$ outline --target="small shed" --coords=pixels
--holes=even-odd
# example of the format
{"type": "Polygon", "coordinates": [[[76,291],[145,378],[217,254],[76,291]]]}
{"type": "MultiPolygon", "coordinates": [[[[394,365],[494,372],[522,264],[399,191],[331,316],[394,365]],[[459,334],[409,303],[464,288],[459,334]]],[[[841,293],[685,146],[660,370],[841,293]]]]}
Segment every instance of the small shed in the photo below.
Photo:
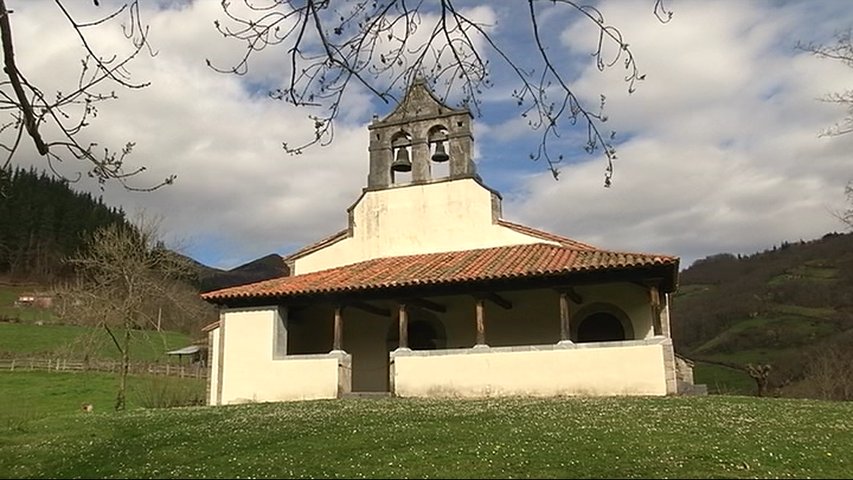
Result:
{"type": "Polygon", "coordinates": [[[182,348],[166,352],[167,355],[176,355],[179,359],[179,363],[183,363],[184,356],[188,356],[190,359],[189,363],[195,363],[201,361],[202,351],[202,347],[198,345],[190,345],[182,348]]]}

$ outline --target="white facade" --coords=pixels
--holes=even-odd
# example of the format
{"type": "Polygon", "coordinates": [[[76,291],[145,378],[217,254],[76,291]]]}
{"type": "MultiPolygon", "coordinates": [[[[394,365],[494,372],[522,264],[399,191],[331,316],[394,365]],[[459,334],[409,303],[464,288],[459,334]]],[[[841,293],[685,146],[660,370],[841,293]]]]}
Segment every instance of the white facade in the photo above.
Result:
{"type": "Polygon", "coordinates": [[[286,356],[286,338],[287,316],[286,311],[274,306],[222,311],[219,327],[210,332],[213,355],[211,367],[209,404],[217,405],[238,403],[335,398],[349,391],[351,357],[342,351],[318,355],[286,356]]]}
{"type": "MultiPolygon", "coordinates": [[[[457,284],[404,288],[389,280],[387,288],[359,290],[358,283],[328,292],[290,290],[277,296],[265,291],[255,297],[243,290],[229,297],[228,289],[208,295],[222,305],[220,323],[209,334],[211,345],[209,404],[336,398],[351,392],[383,392],[399,396],[608,395],[663,395],[677,393],[676,361],[669,333],[668,292],[674,288],[678,260],[668,256],[667,264],[595,264],[582,275],[531,274],[513,281],[468,281],[463,275],[457,284]]],[[[368,186],[347,213],[347,231],[288,257],[292,277],[281,280],[296,285],[304,278],[338,268],[367,268],[362,262],[389,257],[463,252],[519,245],[546,244],[571,253],[616,254],[501,220],[501,197],[482,183],[470,158],[470,129],[459,111],[441,113],[436,121],[423,114],[435,110],[430,95],[421,91],[417,108],[398,108],[395,113],[371,126],[371,171],[368,186]],[[444,179],[429,179],[429,139],[419,136],[452,114],[457,130],[448,133],[451,150],[451,176],[444,179]],[[395,185],[394,173],[387,172],[396,147],[382,142],[403,138],[407,111],[414,116],[405,140],[412,153],[415,181],[395,185]]],[[[510,259],[485,260],[490,266],[510,259]]]]}
{"type": "Polygon", "coordinates": [[[292,274],[303,274],[380,257],[396,256],[466,250],[529,243],[556,243],[521,233],[499,224],[500,208],[500,197],[473,178],[462,178],[458,180],[397,186],[375,191],[366,191],[351,208],[351,234],[321,249],[296,258],[292,264],[292,274]]]}

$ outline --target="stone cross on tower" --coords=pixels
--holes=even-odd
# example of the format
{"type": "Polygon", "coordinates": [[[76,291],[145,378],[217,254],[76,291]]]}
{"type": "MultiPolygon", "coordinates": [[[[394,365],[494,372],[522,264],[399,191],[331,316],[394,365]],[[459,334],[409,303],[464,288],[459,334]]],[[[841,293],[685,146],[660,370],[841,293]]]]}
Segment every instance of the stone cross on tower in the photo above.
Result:
{"type": "Polygon", "coordinates": [[[368,127],[370,134],[369,152],[370,166],[368,181],[368,190],[387,188],[395,184],[395,173],[392,169],[395,159],[408,159],[411,163],[412,183],[423,183],[438,179],[433,177],[434,165],[442,160],[442,155],[434,155],[442,147],[449,157],[449,179],[478,177],[472,158],[473,137],[471,130],[471,115],[468,109],[452,109],[438,100],[421,79],[416,79],[409,88],[402,102],[384,119],[375,119],[368,127]]]}

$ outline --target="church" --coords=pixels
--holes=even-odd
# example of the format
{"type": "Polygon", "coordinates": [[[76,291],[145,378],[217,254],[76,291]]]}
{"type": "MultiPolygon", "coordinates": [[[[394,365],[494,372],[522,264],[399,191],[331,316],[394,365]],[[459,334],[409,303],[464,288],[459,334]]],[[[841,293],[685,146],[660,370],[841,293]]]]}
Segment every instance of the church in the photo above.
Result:
{"type": "Polygon", "coordinates": [[[217,404],[334,398],[361,393],[405,397],[449,397],[609,395],[673,395],[692,388],[692,366],[675,355],[670,333],[669,298],[677,287],[679,258],[666,255],[612,251],[506,220],[501,213],[501,195],[481,181],[473,161],[472,117],[467,109],[453,109],[440,102],[422,81],[415,81],[394,111],[367,126],[370,138],[368,183],[347,213],[345,228],[286,257],[290,276],[203,293],[203,298],[219,307],[220,320],[206,328],[209,344],[208,404],[217,404]]]}

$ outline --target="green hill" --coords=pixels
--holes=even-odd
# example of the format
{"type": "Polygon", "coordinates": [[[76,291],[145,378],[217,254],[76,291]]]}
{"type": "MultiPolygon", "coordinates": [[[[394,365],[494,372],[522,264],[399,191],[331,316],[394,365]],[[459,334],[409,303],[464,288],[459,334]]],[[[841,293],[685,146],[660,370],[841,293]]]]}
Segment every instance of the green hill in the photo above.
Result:
{"type": "MultiPolygon", "coordinates": [[[[706,382],[714,392],[714,383],[702,376],[722,375],[722,366],[741,368],[750,363],[771,365],[770,387],[776,395],[853,399],[853,260],[853,234],[829,234],[820,239],[807,242],[783,243],[780,247],[748,256],[716,255],[699,261],[681,273],[679,290],[673,298],[672,314],[673,334],[677,351],[701,364],[697,372],[697,382],[706,382]],[[836,386],[819,385],[832,379],[836,386]]],[[[729,371],[730,378],[739,378],[739,386],[716,379],[722,390],[743,391],[746,374],[729,371]]]]}

